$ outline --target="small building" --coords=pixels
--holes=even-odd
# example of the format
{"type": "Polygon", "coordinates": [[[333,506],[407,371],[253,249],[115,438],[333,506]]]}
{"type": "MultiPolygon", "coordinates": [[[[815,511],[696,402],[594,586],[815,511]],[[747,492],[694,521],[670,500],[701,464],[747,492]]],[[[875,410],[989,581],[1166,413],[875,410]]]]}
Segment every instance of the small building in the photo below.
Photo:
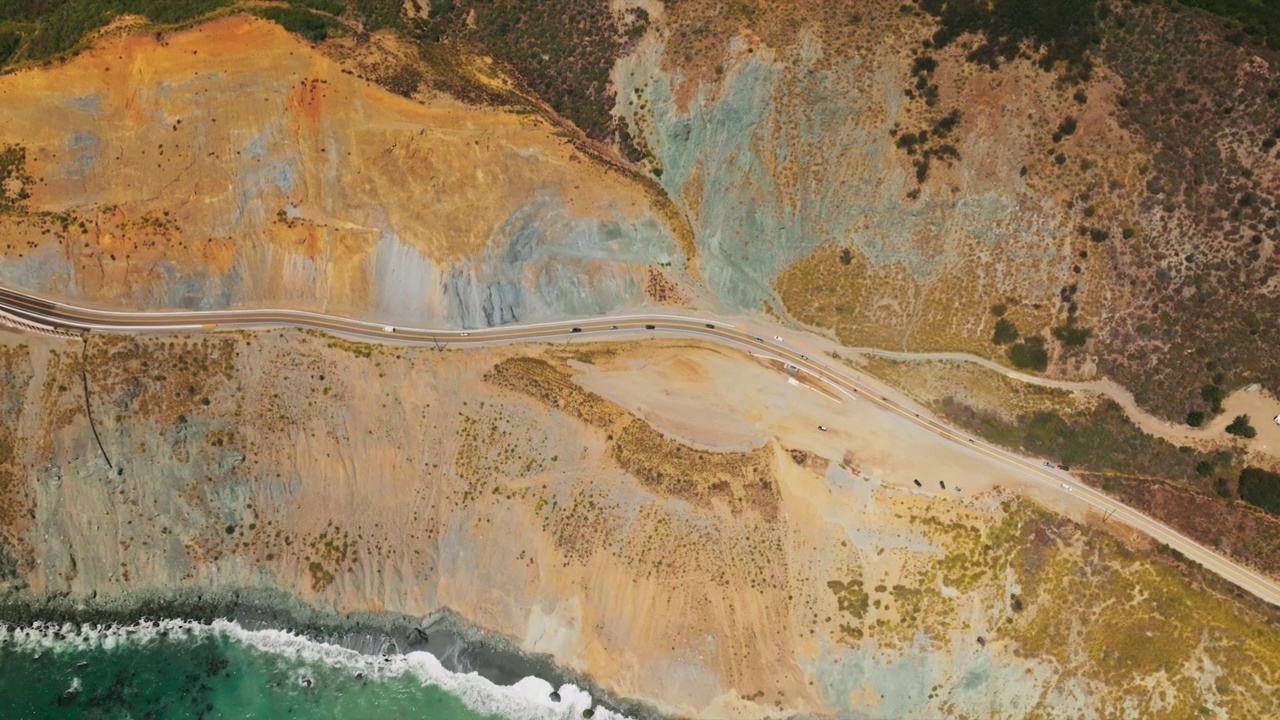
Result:
{"type": "Polygon", "coordinates": [[[1273,421],[1276,425],[1280,425],[1280,415],[1277,415],[1273,420],[1273,421]]]}

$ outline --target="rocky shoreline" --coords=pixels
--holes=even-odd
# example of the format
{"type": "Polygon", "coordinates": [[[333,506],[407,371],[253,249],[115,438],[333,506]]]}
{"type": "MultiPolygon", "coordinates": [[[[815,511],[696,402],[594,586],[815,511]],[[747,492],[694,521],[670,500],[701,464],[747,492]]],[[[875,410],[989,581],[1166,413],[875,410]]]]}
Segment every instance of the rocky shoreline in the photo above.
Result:
{"type": "Polygon", "coordinates": [[[64,596],[37,597],[27,593],[13,593],[0,599],[0,624],[25,626],[41,622],[108,625],[130,625],[145,620],[177,619],[205,623],[220,619],[233,620],[248,630],[277,629],[299,634],[313,641],[337,645],[368,655],[390,655],[427,650],[451,673],[475,673],[497,685],[508,686],[531,675],[548,681],[554,688],[570,683],[590,693],[597,707],[602,706],[636,720],[663,720],[668,717],[646,703],[613,695],[589,677],[556,664],[550,655],[525,653],[511,639],[485,631],[447,608],[422,618],[393,613],[362,613],[342,614],[315,608],[282,591],[257,588],[243,588],[217,591],[178,590],[168,593],[147,593],[108,598],[84,598],[64,596]]]}

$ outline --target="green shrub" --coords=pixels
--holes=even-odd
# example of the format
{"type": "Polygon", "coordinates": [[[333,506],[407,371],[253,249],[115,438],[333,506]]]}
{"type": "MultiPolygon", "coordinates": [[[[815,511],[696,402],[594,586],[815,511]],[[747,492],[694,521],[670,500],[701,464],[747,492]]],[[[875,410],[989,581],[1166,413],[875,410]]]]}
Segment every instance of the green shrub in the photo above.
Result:
{"type": "Polygon", "coordinates": [[[1224,499],[1232,499],[1232,493],[1229,482],[1226,478],[1219,477],[1214,480],[1214,490],[1218,496],[1224,499]]]}
{"type": "Polygon", "coordinates": [[[1212,411],[1216,413],[1222,411],[1222,404],[1226,396],[1225,390],[1220,385],[1214,384],[1203,386],[1201,393],[1202,399],[1209,404],[1212,411]]]}
{"type": "Polygon", "coordinates": [[[997,345],[1005,345],[1013,342],[1017,340],[1019,336],[1019,332],[1015,324],[1009,320],[1002,317],[996,323],[992,339],[992,342],[997,345]]]}
{"type": "Polygon", "coordinates": [[[1239,476],[1239,494],[1242,499],[1271,513],[1280,515],[1280,474],[1255,467],[1246,467],[1239,476]]]}
{"type": "Polygon", "coordinates": [[[1008,353],[1009,361],[1018,369],[1041,371],[1046,370],[1048,365],[1048,353],[1045,347],[1044,337],[1032,336],[1010,346],[1008,353]]]}
{"type": "Polygon", "coordinates": [[[1091,329],[1074,325],[1071,321],[1067,323],[1053,328],[1052,333],[1063,345],[1074,347],[1083,346],[1092,335],[1091,329]]]}
{"type": "Polygon", "coordinates": [[[1226,432],[1232,435],[1244,438],[1252,438],[1256,437],[1257,433],[1256,429],[1250,424],[1250,418],[1246,413],[1235,417],[1231,423],[1226,427],[1226,432]]]}
{"type": "Polygon", "coordinates": [[[1206,416],[1204,412],[1199,410],[1189,412],[1186,418],[1186,424],[1192,427],[1201,427],[1204,423],[1206,416]]]}

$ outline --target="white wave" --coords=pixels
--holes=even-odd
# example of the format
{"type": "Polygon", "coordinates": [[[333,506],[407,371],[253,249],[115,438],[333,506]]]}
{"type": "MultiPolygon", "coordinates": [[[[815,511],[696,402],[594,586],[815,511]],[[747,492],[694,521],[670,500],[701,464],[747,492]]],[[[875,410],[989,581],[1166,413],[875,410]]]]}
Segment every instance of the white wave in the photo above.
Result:
{"type": "MultiPolygon", "coordinates": [[[[529,676],[510,686],[497,685],[475,673],[455,673],[445,669],[434,655],[421,651],[398,655],[373,656],[335,645],[317,642],[287,631],[267,629],[247,630],[234,621],[216,620],[210,624],[181,620],[143,621],[134,625],[64,625],[41,623],[18,627],[0,626],[0,646],[8,645],[30,653],[111,650],[125,643],[136,646],[148,644],[162,638],[181,640],[212,634],[223,635],[258,651],[306,663],[322,664],[376,679],[412,675],[421,682],[441,689],[458,698],[470,709],[480,713],[498,715],[515,720],[562,720],[582,717],[585,709],[592,708],[593,700],[589,693],[569,683],[556,689],[544,679],[529,676]],[[559,701],[552,700],[553,689],[558,695],[559,701]]],[[[602,708],[594,708],[594,717],[603,720],[627,720],[625,716],[602,708]]],[[[316,680],[301,669],[295,676],[295,682],[308,686],[316,680]]]]}

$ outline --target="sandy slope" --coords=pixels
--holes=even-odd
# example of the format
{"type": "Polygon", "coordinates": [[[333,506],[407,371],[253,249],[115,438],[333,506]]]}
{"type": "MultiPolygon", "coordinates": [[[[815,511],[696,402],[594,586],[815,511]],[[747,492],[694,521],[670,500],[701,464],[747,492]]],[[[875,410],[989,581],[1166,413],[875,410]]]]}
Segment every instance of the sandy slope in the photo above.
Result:
{"type": "MultiPolygon", "coordinates": [[[[838,403],[787,383],[785,374],[740,352],[684,343],[501,348],[444,352],[353,345],[303,333],[276,332],[92,342],[87,359],[95,420],[114,470],[103,461],[84,417],[77,348],[37,339],[4,354],[4,380],[26,398],[16,409],[15,485],[3,484],[25,521],[15,550],[27,592],[107,597],[170,587],[280,586],[322,607],[425,613],[444,606],[596,678],[611,689],[683,715],[739,719],[803,712],[897,718],[962,714],[1072,716],[1134,702],[1123,688],[1164,677],[1147,659],[1145,643],[1111,631],[1095,637],[1121,596],[1148,598],[1124,607],[1126,617],[1157,613],[1167,631],[1158,653],[1180,667],[1250,663],[1260,688],[1280,673],[1280,662],[1256,641],[1267,634],[1245,607],[1193,591],[1175,569],[1154,565],[1095,532],[1030,508],[998,465],[861,403],[838,403]],[[523,386],[493,380],[498,367],[538,372],[523,386]],[[1083,625],[1059,612],[1066,601],[1099,621],[1083,625]],[[1105,652],[1052,640],[1067,631],[1105,652]],[[1205,633],[1241,642],[1204,643],[1205,633]]],[[[1154,714],[1195,701],[1254,715],[1272,708],[1246,677],[1229,696],[1193,691],[1191,671],[1165,683],[1169,692],[1139,705],[1154,714]]]]}

